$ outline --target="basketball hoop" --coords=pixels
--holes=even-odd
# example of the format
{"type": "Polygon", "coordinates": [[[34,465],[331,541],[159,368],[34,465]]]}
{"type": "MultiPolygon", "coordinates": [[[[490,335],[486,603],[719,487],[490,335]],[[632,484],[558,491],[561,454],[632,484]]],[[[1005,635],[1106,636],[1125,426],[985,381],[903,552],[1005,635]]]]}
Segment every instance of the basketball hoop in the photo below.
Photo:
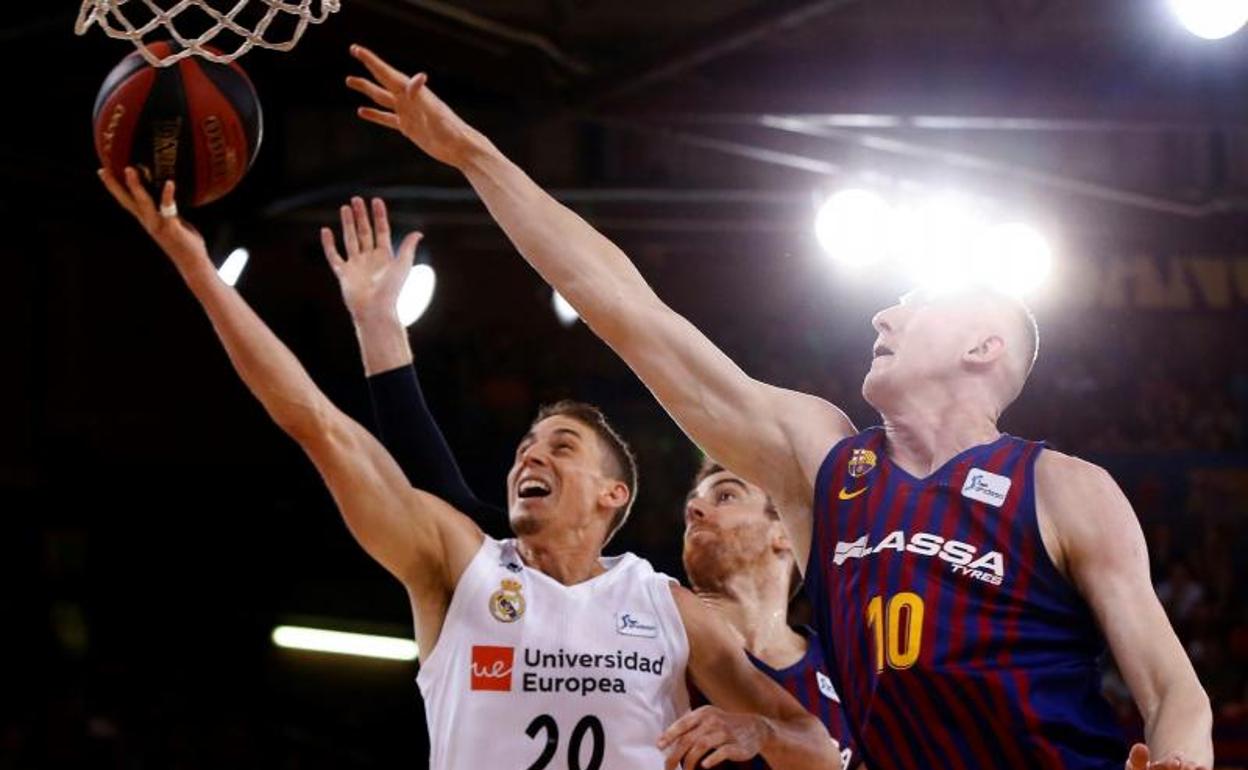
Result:
{"type": "Polygon", "coordinates": [[[110,37],[130,40],[153,66],[165,67],[193,54],[218,63],[229,63],[254,47],[287,52],[296,45],[309,23],[318,24],[340,8],[339,0],[165,0],[84,0],[74,30],[81,36],[95,23],[110,37]],[[179,48],[163,57],[152,54],[146,46],[149,37],[174,40],[179,48]],[[239,41],[233,51],[223,52],[208,44],[223,33],[239,41]],[[175,19],[190,9],[198,9],[182,17],[182,30],[175,26],[175,19]],[[229,10],[222,11],[212,7],[213,2],[220,6],[232,4],[229,10]],[[129,17],[122,11],[128,7],[129,17]]]}

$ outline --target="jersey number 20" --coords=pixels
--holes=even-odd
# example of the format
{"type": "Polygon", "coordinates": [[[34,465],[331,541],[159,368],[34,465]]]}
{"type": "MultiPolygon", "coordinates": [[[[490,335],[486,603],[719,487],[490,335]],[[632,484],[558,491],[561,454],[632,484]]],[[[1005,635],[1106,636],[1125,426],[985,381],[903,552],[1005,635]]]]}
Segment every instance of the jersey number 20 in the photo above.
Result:
{"type": "MultiPolygon", "coordinates": [[[[596,716],[586,715],[574,726],[568,746],[568,766],[570,770],[600,770],[605,750],[605,736],[602,724],[596,716]],[[592,735],[592,744],[588,765],[581,766],[582,745],[587,733],[592,735]]],[[[525,731],[530,738],[536,739],[539,732],[545,732],[545,745],[541,754],[526,770],[542,770],[548,766],[558,749],[559,735],[558,725],[550,714],[542,714],[533,719],[525,731]]]]}

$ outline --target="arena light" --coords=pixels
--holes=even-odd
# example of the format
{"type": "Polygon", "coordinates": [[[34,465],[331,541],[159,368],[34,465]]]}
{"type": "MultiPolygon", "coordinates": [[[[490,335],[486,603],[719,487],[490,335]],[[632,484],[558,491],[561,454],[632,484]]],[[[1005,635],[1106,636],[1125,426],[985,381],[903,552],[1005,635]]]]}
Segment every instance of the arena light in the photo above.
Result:
{"type": "Polygon", "coordinates": [[[1031,292],[1040,286],[1048,275],[1052,261],[1052,252],[1050,244],[1036,229],[1021,223],[1008,223],[988,228],[973,255],[972,272],[976,278],[1004,292],[1015,295],[1021,295],[1031,292]]]}
{"type": "Polygon", "coordinates": [[[231,287],[235,286],[247,264],[249,260],[249,253],[247,249],[239,247],[233,250],[222,264],[217,271],[219,278],[226,284],[231,287]]]}
{"type": "Polygon", "coordinates": [[[1171,9],[1185,28],[1194,35],[1209,40],[1217,40],[1230,36],[1242,28],[1248,21],[1248,0],[1170,0],[1171,9]]]}
{"type": "Polygon", "coordinates": [[[414,641],[400,638],[333,631],[307,627],[282,625],[275,628],[271,637],[274,644],[280,648],[330,653],[399,661],[410,661],[418,658],[418,648],[414,641]]]}
{"type": "Polygon", "coordinates": [[[431,265],[422,263],[414,266],[406,279],[398,297],[397,308],[401,323],[405,326],[411,326],[425,313],[432,300],[436,285],[436,274],[431,265]]]}
{"type": "Polygon", "coordinates": [[[552,306],[556,316],[561,325],[568,327],[572,325],[579,319],[579,315],[575,308],[560,294],[556,291],[552,291],[552,306]]]}
{"type": "Polygon", "coordinates": [[[815,232],[817,240],[825,252],[838,261],[854,267],[862,267],[877,263],[887,254],[886,234],[891,213],[890,205],[877,193],[860,189],[846,189],[833,194],[820,206],[815,219],[815,232]]]}
{"type": "Polygon", "coordinates": [[[986,226],[981,215],[969,201],[952,193],[944,193],[914,206],[900,209],[888,231],[894,253],[902,271],[915,283],[929,289],[942,290],[964,285],[973,279],[975,255],[981,247],[986,226]]]}

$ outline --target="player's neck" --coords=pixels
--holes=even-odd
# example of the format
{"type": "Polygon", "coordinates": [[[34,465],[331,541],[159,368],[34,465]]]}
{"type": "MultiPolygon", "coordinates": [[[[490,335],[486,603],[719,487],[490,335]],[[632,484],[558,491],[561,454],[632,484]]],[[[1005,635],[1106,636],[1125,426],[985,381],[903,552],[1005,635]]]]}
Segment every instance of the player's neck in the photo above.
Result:
{"type": "Polygon", "coordinates": [[[597,539],[587,540],[588,533],[566,532],[558,540],[534,536],[518,538],[517,551],[527,566],[538,570],[564,585],[575,585],[602,574],[605,570],[600,560],[601,550],[597,539]]]}
{"type": "Polygon", "coordinates": [[[719,591],[699,593],[740,635],[744,645],[753,655],[774,668],[784,668],[798,661],[806,651],[806,641],[787,624],[788,598],[784,588],[787,584],[788,572],[758,575],[745,571],[733,575],[719,591]]]}
{"type": "Polygon", "coordinates": [[[883,415],[888,444],[887,449],[890,459],[910,474],[919,477],[925,477],[938,469],[955,456],[969,448],[993,441],[1000,436],[995,410],[980,399],[937,398],[923,400],[909,399],[901,407],[883,415]]]}

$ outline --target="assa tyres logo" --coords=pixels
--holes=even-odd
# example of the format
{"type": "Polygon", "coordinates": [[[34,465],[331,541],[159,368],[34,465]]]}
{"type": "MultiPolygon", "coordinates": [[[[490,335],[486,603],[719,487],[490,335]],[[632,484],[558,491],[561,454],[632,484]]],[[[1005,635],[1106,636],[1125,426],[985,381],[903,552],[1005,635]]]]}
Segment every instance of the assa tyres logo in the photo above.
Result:
{"type": "Polygon", "coordinates": [[[512,687],[512,673],[514,666],[514,647],[478,646],[473,645],[471,657],[471,674],[470,689],[476,691],[493,691],[510,692],[512,687]]]}

